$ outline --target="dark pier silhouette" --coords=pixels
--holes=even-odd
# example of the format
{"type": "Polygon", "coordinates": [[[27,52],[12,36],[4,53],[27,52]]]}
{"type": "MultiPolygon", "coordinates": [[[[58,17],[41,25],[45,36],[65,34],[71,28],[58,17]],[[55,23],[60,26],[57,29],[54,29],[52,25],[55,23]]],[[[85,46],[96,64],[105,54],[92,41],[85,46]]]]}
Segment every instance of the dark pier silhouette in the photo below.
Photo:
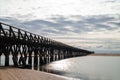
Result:
{"type": "Polygon", "coordinates": [[[62,43],[45,37],[38,35],[32,33],[15,27],[7,24],[3,23],[0,22],[0,57],[3,53],[5,57],[5,66],[9,66],[9,56],[12,55],[12,59],[15,67],[30,65],[33,63],[34,63],[34,66],[37,66],[52,62],[53,61],[69,58],[74,57],[82,56],[94,53],[94,52],[89,51],[73,47],[62,43]],[[33,62],[32,61],[32,57],[34,57],[34,62],[33,62]],[[18,57],[19,56],[21,57],[18,57]]]}

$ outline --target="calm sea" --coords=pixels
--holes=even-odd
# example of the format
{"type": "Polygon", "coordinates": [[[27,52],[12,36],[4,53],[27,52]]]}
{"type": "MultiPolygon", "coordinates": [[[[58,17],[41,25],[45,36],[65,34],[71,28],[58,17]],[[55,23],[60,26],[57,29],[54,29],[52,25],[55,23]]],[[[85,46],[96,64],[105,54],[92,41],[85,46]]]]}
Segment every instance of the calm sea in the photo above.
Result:
{"type": "Polygon", "coordinates": [[[47,70],[60,75],[74,78],[74,80],[76,79],[81,80],[120,80],[120,57],[118,56],[86,56],[84,57],[79,57],[67,59],[59,61],[57,61],[46,65],[43,67],[47,69],[47,70]]]}
{"type": "MultiPolygon", "coordinates": [[[[120,57],[118,56],[86,56],[82,57],[79,57],[66,59],[58,61],[53,62],[46,65],[42,66],[42,70],[44,70],[48,72],[52,72],[52,73],[68,77],[70,77],[74,80],[120,80],[120,57]]],[[[4,62],[0,63],[3,64],[3,63],[4,62]]]]}

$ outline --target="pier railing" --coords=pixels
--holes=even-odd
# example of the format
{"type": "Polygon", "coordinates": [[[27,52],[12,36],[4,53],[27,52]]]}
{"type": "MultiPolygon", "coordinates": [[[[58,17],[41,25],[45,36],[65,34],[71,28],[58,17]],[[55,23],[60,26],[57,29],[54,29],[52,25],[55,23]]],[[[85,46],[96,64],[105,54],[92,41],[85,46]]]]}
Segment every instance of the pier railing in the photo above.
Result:
{"type": "Polygon", "coordinates": [[[13,60],[14,66],[18,66],[21,65],[25,66],[26,65],[31,65],[32,61],[32,55],[34,55],[34,64],[37,65],[38,65],[38,56],[40,61],[39,60],[40,65],[48,63],[54,61],[67,58],[86,55],[93,53],[93,52],[90,51],[77,48],[74,47],[63,43],[61,42],[56,41],[49,38],[44,37],[40,35],[34,34],[30,32],[26,31],[22,29],[17,28],[13,26],[3,23],[0,22],[0,55],[4,54],[5,56],[5,66],[9,66],[9,55],[11,54],[13,56],[13,60]],[[20,58],[18,58],[18,55],[20,55],[20,58]],[[27,60],[28,58],[28,62],[26,62],[27,60]]]}

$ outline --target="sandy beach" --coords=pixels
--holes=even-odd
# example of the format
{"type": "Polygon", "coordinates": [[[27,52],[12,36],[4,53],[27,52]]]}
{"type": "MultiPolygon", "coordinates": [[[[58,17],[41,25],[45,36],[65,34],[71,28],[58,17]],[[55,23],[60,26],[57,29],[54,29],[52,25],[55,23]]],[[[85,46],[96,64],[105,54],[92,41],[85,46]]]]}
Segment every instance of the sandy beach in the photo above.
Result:
{"type": "Polygon", "coordinates": [[[44,72],[32,70],[26,69],[11,68],[0,68],[0,80],[68,80],[66,78],[56,75],[44,72]]]}

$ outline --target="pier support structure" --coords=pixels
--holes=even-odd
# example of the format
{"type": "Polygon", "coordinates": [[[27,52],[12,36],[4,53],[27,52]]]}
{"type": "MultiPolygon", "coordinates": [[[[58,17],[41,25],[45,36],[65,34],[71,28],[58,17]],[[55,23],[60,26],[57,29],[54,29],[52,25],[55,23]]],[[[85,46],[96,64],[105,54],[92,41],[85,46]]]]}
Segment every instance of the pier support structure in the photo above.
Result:
{"type": "Polygon", "coordinates": [[[9,57],[10,53],[12,55],[12,59],[14,64],[14,66],[18,67],[19,66],[24,66],[28,65],[32,66],[32,57],[34,57],[34,66],[36,66],[46,64],[53,61],[69,58],[78,56],[87,55],[93,53],[93,52],[77,48],[67,45],[57,41],[55,41],[51,39],[38,35],[26,31],[12,26],[7,24],[1,23],[0,21],[0,57],[2,53],[3,54],[5,55],[5,66],[9,66],[9,57]]]}

